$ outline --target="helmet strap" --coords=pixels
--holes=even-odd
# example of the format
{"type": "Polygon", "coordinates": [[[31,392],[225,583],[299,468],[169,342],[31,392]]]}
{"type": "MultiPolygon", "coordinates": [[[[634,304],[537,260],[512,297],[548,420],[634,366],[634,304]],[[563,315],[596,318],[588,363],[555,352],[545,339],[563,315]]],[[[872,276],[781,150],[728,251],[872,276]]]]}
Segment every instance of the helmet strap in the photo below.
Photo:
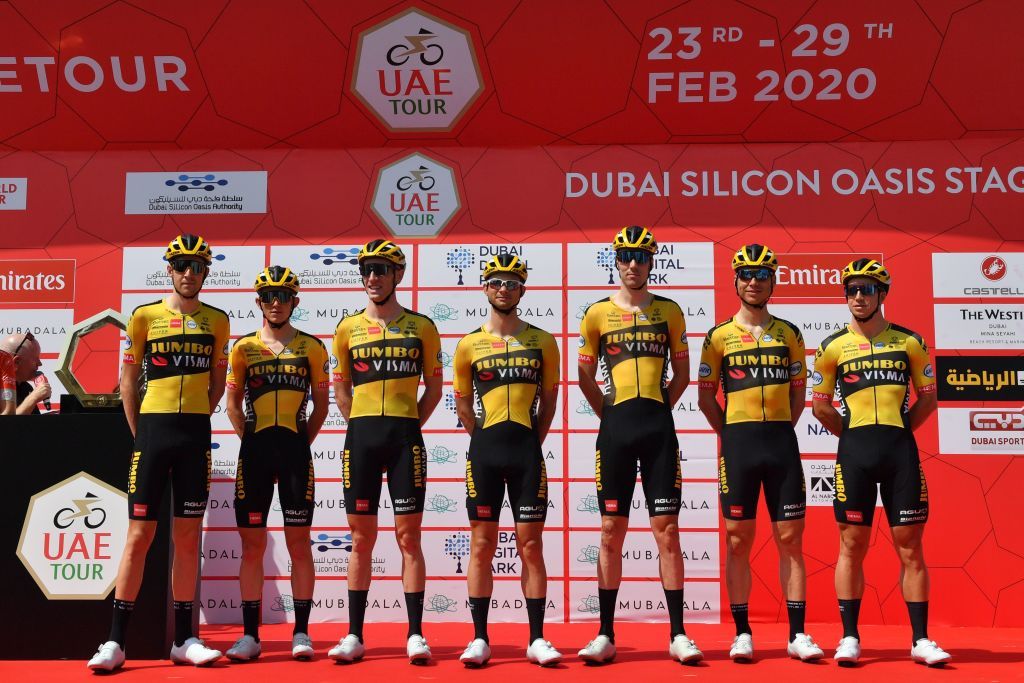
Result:
{"type": "Polygon", "coordinates": [[[199,292],[197,289],[196,293],[190,296],[184,294],[174,285],[174,290],[177,295],[181,298],[185,300],[193,300],[198,298],[199,292]]]}

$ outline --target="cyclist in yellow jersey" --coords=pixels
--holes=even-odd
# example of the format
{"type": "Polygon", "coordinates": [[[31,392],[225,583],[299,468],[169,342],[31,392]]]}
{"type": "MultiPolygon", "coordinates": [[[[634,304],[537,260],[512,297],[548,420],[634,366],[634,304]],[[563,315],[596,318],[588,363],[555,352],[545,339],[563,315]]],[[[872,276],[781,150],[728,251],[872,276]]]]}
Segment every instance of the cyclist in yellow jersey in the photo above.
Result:
{"type": "Polygon", "coordinates": [[[270,510],[275,482],[278,487],[286,542],[291,562],[291,582],[295,617],[292,642],[292,656],[297,659],[310,659],[314,653],[308,631],[314,584],[314,570],[309,531],[315,504],[315,479],[310,444],[317,435],[329,410],[329,355],[321,340],[295,329],[289,320],[299,300],[300,279],[288,268],[272,265],[262,270],[255,280],[256,302],[263,315],[262,329],[240,338],[233,347],[229,359],[227,414],[241,442],[236,469],[234,511],[243,549],[239,577],[244,633],[226,653],[233,661],[248,661],[261,656],[259,629],[264,572],[263,563],[267,542],[267,515],[270,510]],[[306,408],[310,396],[314,407],[307,419],[306,408]]]}
{"type": "Polygon", "coordinates": [[[596,453],[596,488],[602,516],[601,545],[598,563],[598,592],[601,622],[599,634],[578,653],[586,662],[603,663],[615,658],[614,611],[622,570],[622,553],[638,466],[659,556],[659,572],[665,592],[670,624],[670,656],[684,663],[695,663],[704,657],[693,641],[686,636],[683,621],[683,565],[677,520],[681,504],[681,476],[678,441],[671,412],[689,382],[688,346],[683,312],[675,302],[648,292],[648,282],[658,247],[652,231],[640,226],[627,226],[617,233],[612,243],[621,284],[617,293],[588,307],[581,324],[578,363],[580,389],[601,421],[596,453]],[[604,371],[604,391],[597,381],[598,362],[604,371]],[[673,375],[668,381],[669,365],[673,375]]]}
{"type": "Polygon", "coordinates": [[[221,656],[221,652],[206,647],[193,633],[192,616],[197,574],[200,532],[209,492],[211,461],[210,415],[224,393],[229,333],[227,314],[200,302],[198,298],[214,255],[204,238],[184,233],[170,242],[163,257],[174,289],[164,300],[135,309],[128,325],[120,381],[120,393],[126,418],[136,440],[128,478],[129,527],[115,587],[114,614],[110,635],[87,665],[95,671],[110,671],[124,665],[124,635],[141,584],[146,556],[154,536],[163,493],[169,477],[172,485],[174,521],[171,534],[174,545],[171,588],[174,599],[175,635],[170,657],[175,663],[210,664],[221,656]],[[146,389],[140,406],[139,379],[144,368],[146,389]]]}
{"type": "Polygon", "coordinates": [[[369,299],[366,309],[340,321],[332,344],[338,364],[334,372],[335,397],[348,426],[343,455],[343,484],[346,511],[354,542],[348,568],[349,606],[349,633],[327,654],[338,662],[354,662],[364,657],[363,622],[371,574],[372,551],[377,537],[377,513],[381,491],[381,473],[386,470],[395,516],[395,532],[402,559],[402,575],[408,614],[407,655],[412,663],[425,664],[432,655],[422,632],[425,567],[420,541],[427,472],[421,428],[440,400],[442,388],[440,341],[436,327],[428,317],[402,307],[395,298],[396,289],[405,274],[406,259],[400,248],[388,239],[376,239],[363,246],[357,256],[362,282],[369,299]],[[416,399],[421,375],[426,386],[423,395],[416,399]]]}
{"type": "Polygon", "coordinates": [[[460,658],[466,666],[482,666],[491,657],[486,622],[493,586],[491,565],[498,542],[498,525],[506,484],[516,527],[517,550],[523,562],[522,585],[530,627],[526,659],[543,666],[555,665],[562,656],[543,636],[547,578],[542,549],[542,532],[547,509],[547,475],[541,446],[555,413],[559,375],[559,351],[552,335],[520,319],[517,308],[526,289],[527,265],[518,256],[506,253],[489,258],[483,272],[483,289],[492,309],[487,323],[460,340],[455,353],[453,386],[459,418],[471,437],[466,466],[467,510],[470,520],[472,540],[467,576],[469,601],[476,634],[460,658]],[[474,390],[479,413],[474,410],[474,390]]]}
{"type": "Polygon", "coordinates": [[[834,510],[840,533],[840,552],[836,567],[835,582],[844,632],[834,658],[842,665],[853,666],[861,653],[857,623],[864,586],[863,562],[869,545],[876,498],[880,494],[901,567],[901,584],[912,627],[912,660],[930,665],[941,665],[952,658],[927,636],[929,577],[924,559],[922,539],[929,506],[927,486],[913,433],[936,408],[934,373],[923,337],[884,319],[881,308],[890,290],[891,277],[887,269],[877,260],[862,258],[847,264],[841,275],[852,320],[846,328],[824,340],[817,351],[812,379],[814,414],[828,430],[839,436],[836,466],[834,510]],[[838,388],[843,414],[832,405],[833,394],[838,388]],[[914,385],[916,400],[910,405],[910,385],[914,385]]]}
{"type": "Polygon", "coordinates": [[[806,574],[802,551],[806,497],[799,449],[794,427],[805,406],[806,354],[802,334],[792,323],[769,315],[767,304],[773,292],[778,261],[772,249],[759,244],[744,245],[733,255],[734,287],[741,304],[736,314],[708,331],[700,358],[698,405],[722,440],[719,467],[720,505],[725,522],[727,539],[726,581],[736,633],[729,655],[735,661],[750,661],[753,657],[752,631],[748,617],[748,602],[751,585],[750,555],[756,535],[756,508],[762,484],[780,560],[780,580],[786,601],[790,628],[787,654],[805,661],[821,658],[824,653],[804,631],[806,588],[806,574]],[[724,410],[717,397],[720,383],[724,394],[724,410]]]}

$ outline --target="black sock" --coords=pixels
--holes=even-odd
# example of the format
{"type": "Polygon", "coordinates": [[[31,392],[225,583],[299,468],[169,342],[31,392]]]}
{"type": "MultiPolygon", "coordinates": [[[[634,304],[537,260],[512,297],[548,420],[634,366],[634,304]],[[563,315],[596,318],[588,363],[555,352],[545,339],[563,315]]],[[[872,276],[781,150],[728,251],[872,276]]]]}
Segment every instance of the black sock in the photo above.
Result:
{"type": "Polygon", "coordinates": [[[487,630],[488,613],[491,599],[489,595],[485,597],[469,597],[469,602],[471,614],[474,626],[474,639],[483,639],[485,642],[489,642],[487,630]]]}
{"type": "Polygon", "coordinates": [[[928,601],[916,602],[910,602],[906,602],[913,631],[912,640],[912,644],[916,644],[919,639],[927,638],[928,601]]]}
{"type": "Polygon", "coordinates": [[[842,637],[854,637],[859,639],[859,632],[857,626],[861,601],[860,599],[839,599],[839,608],[844,632],[842,637]]]}
{"type": "Polygon", "coordinates": [[[614,623],[615,605],[618,589],[603,589],[599,588],[598,592],[600,615],[600,626],[599,635],[604,635],[608,637],[610,641],[614,643],[614,623]]]}
{"type": "Polygon", "coordinates": [[[293,631],[293,635],[299,633],[304,633],[308,634],[308,625],[312,603],[312,599],[293,599],[293,603],[295,612],[295,621],[293,631]]]}
{"type": "Polygon", "coordinates": [[[525,598],[530,630],[529,641],[531,645],[538,638],[543,638],[543,634],[544,614],[546,602],[546,597],[539,598],[525,598]]]}
{"type": "Polygon", "coordinates": [[[670,642],[678,635],[685,635],[685,630],[683,625],[684,593],[683,589],[671,590],[665,588],[666,604],[669,615],[670,627],[670,642]]]}
{"type": "Polygon", "coordinates": [[[124,649],[126,632],[135,603],[134,601],[129,601],[114,599],[113,604],[113,616],[110,633],[108,640],[115,641],[124,649]]]}
{"type": "Polygon", "coordinates": [[[407,634],[407,638],[413,635],[422,635],[422,622],[424,599],[424,591],[410,593],[405,593],[409,626],[407,634]]]}
{"type": "Polygon", "coordinates": [[[243,627],[244,635],[252,636],[259,643],[259,637],[258,633],[261,613],[261,600],[244,600],[241,602],[243,618],[243,627]]]}
{"type": "Polygon", "coordinates": [[[192,618],[193,610],[193,601],[180,601],[174,600],[173,605],[175,624],[175,645],[179,646],[194,635],[193,630],[192,618]]]}
{"type": "Polygon", "coordinates": [[[734,621],[737,636],[745,633],[752,634],[748,618],[748,603],[730,604],[730,608],[734,621]]]}
{"type": "Polygon", "coordinates": [[[793,601],[787,600],[786,602],[790,629],[789,640],[791,643],[795,638],[797,633],[804,633],[805,623],[806,605],[806,601],[793,601]]]}
{"type": "Polygon", "coordinates": [[[368,590],[350,590],[348,591],[349,601],[349,633],[357,636],[362,643],[363,638],[363,625],[368,595],[368,590]]]}

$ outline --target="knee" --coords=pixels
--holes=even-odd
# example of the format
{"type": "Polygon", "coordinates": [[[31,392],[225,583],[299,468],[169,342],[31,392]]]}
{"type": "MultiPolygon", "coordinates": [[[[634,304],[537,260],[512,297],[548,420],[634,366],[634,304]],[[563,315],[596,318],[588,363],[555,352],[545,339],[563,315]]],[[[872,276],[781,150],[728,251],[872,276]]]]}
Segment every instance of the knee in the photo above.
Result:
{"type": "Polygon", "coordinates": [[[286,543],[289,555],[292,559],[301,558],[311,555],[311,546],[308,538],[296,538],[294,539],[288,539],[286,543]]]}
{"type": "Polygon", "coordinates": [[[420,537],[418,533],[408,531],[399,533],[396,538],[399,548],[403,555],[411,555],[420,552],[420,537]]]}
{"type": "Polygon", "coordinates": [[[779,529],[775,534],[776,543],[780,554],[788,556],[798,555],[802,553],[802,532],[798,529],[779,529]]]}
{"type": "Polygon", "coordinates": [[[727,536],[727,550],[730,556],[741,558],[748,557],[751,551],[753,543],[753,536],[749,534],[729,533],[727,536]]]}
{"type": "Polygon", "coordinates": [[[542,547],[542,541],[539,538],[522,541],[519,548],[519,552],[524,564],[535,564],[543,562],[542,547]]]}
{"type": "Polygon", "coordinates": [[[922,567],[924,564],[923,549],[920,540],[916,542],[902,544],[897,546],[897,552],[902,564],[906,567],[922,567]]]}
{"type": "Polygon", "coordinates": [[[375,534],[353,533],[352,542],[352,552],[367,553],[371,553],[375,544],[376,536],[375,534]]]}
{"type": "Polygon", "coordinates": [[[617,552],[620,548],[622,543],[622,538],[615,520],[602,520],[601,533],[601,544],[602,550],[609,550],[617,552]]]}
{"type": "Polygon", "coordinates": [[[865,557],[868,549],[868,542],[855,538],[846,538],[840,537],[840,556],[859,561],[865,557]]]}
{"type": "Polygon", "coordinates": [[[267,543],[267,538],[265,534],[256,538],[242,537],[242,550],[243,560],[250,560],[263,557],[267,543]]]}
{"type": "Polygon", "coordinates": [[[489,563],[493,557],[497,544],[496,539],[492,539],[487,537],[477,537],[472,539],[471,544],[471,558],[473,562],[489,563]]]}
{"type": "Polygon", "coordinates": [[[124,553],[135,556],[146,554],[154,536],[155,529],[151,531],[145,528],[130,528],[127,535],[124,553]]]}
{"type": "Polygon", "coordinates": [[[175,549],[175,553],[187,554],[191,555],[197,552],[200,535],[200,530],[197,526],[196,528],[182,528],[176,529],[173,533],[173,540],[175,549]]]}
{"type": "Polygon", "coordinates": [[[655,532],[655,536],[659,551],[662,556],[669,556],[681,554],[680,548],[678,527],[674,524],[670,524],[664,529],[655,532]]]}

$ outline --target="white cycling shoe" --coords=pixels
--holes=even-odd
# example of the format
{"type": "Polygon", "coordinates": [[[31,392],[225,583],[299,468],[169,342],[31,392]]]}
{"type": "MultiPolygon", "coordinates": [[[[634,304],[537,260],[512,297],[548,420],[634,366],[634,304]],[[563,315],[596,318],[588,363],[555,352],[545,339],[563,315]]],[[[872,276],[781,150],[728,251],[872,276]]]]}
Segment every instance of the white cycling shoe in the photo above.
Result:
{"type": "Polygon", "coordinates": [[[88,668],[94,671],[103,671],[107,672],[115,670],[123,666],[125,659],[125,652],[116,641],[107,641],[99,646],[97,651],[88,663],[88,668]]]}
{"type": "Polygon", "coordinates": [[[578,656],[587,663],[594,664],[602,664],[610,662],[616,657],[616,647],[609,637],[605,635],[598,635],[592,640],[582,649],[578,652],[578,656]]]}
{"type": "Polygon", "coordinates": [[[744,633],[736,636],[730,649],[729,656],[733,661],[746,662],[752,661],[753,657],[753,648],[752,635],[748,633],[744,633]]]}

